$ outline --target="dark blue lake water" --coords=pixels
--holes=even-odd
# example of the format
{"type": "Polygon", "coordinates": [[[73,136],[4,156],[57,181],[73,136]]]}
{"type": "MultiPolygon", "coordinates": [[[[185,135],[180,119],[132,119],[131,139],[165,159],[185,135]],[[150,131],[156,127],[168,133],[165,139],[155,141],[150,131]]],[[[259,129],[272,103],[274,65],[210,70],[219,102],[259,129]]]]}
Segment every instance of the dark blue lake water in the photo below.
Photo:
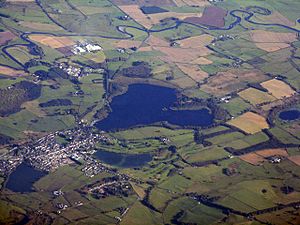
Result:
{"type": "Polygon", "coordinates": [[[284,111],[279,114],[279,118],[283,120],[295,120],[299,118],[300,118],[300,111],[298,110],[294,109],[292,110],[284,111]]]}
{"type": "Polygon", "coordinates": [[[96,123],[95,126],[99,129],[106,131],[121,128],[127,128],[138,125],[147,125],[162,121],[166,121],[174,125],[187,126],[207,126],[213,124],[213,117],[207,109],[193,110],[170,110],[169,107],[176,102],[176,90],[171,88],[164,87],[146,84],[134,84],[129,86],[128,91],[124,94],[114,97],[111,103],[112,112],[104,119],[96,123]]]}
{"type": "Polygon", "coordinates": [[[96,157],[100,160],[107,164],[113,165],[114,166],[126,168],[141,167],[143,166],[152,160],[152,158],[151,154],[124,154],[111,152],[100,150],[98,150],[95,154],[96,157]]]}
{"type": "Polygon", "coordinates": [[[41,178],[47,174],[45,172],[39,171],[28,165],[24,163],[22,163],[17,167],[15,171],[11,173],[9,177],[5,187],[15,192],[33,192],[33,183],[34,183],[41,178]]]}

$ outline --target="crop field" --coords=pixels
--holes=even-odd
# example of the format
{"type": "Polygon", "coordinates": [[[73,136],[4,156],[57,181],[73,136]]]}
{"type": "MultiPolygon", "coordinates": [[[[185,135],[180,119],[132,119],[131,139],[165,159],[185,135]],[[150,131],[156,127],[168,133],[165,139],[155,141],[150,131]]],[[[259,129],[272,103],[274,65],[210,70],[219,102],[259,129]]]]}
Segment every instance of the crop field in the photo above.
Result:
{"type": "Polygon", "coordinates": [[[263,104],[264,103],[268,103],[276,100],[276,98],[269,94],[265,92],[258,90],[254,88],[248,88],[238,93],[239,96],[248,102],[249,102],[253,105],[263,104]]]}
{"type": "Polygon", "coordinates": [[[294,155],[296,156],[292,156],[288,157],[288,159],[297,165],[300,166],[300,156],[298,155],[294,155]]]}
{"type": "Polygon", "coordinates": [[[207,83],[201,86],[201,89],[206,92],[215,96],[224,96],[233,92],[239,89],[245,88],[246,82],[257,82],[262,81],[266,79],[266,76],[262,74],[259,72],[250,72],[235,70],[231,70],[233,71],[220,72],[215,75],[210,77],[207,79],[207,83]]]}
{"type": "Polygon", "coordinates": [[[208,2],[204,0],[173,0],[176,4],[176,5],[180,7],[181,6],[187,5],[188,6],[197,6],[201,7],[205,6],[210,5],[209,2],[208,2]]]}
{"type": "Polygon", "coordinates": [[[180,40],[178,42],[180,46],[180,47],[185,48],[193,48],[204,47],[210,43],[214,38],[213,36],[207,34],[203,34],[203,35],[191,37],[180,40]]]}
{"type": "Polygon", "coordinates": [[[189,17],[185,19],[185,21],[190,23],[203,25],[217,27],[222,27],[225,25],[225,21],[224,19],[227,14],[227,11],[221,8],[214,6],[209,6],[204,9],[203,16],[199,17],[189,17]]]}
{"type": "Polygon", "coordinates": [[[0,32],[0,45],[3,45],[14,39],[16,37],[12,32],[8,31],[3,31],[5,32],[0,32]]]}
{"type": "Polygon", "coordinates": [[[188,76],[194,80],[194,81],[199,82],[203,81],[204,79],[208,77],[208,73],[204,72],[199,66],[195,65],[185,64],[181,64],[177,63],[176,65],[178,66],[180,70],[186,74],[188,76]]]}
{"type": "Polygon", "coordinates": [[[253,165],[262,165],[262,163],[266,161],[266,158],[273,156],[281,156],[286,158],[290,158],[286,150],[284,149],[264,149],[266,150],[261,150],[251,153],[246,154],[242,156],[239,156],[240,159],[253,165]]]}
{"type": "Polygon", "coordinates": [[[278,99],[281,99],[285,97],[289,97],[296,93],[295,92],[288,84],[287,84],[282,81],[274,79],[268,81],[266,81],[260,84],[269,91],[272,95],[278,99]]]}
{"type": "Polygon", "coordinates": [[[59,31],[63,29],[58,26],[54,24],[46,23],[33,22],[27,21],[20,21],[19,24],[24,27],[35,30],[44,31],[49,31],[47,30],[55,31],[59,31]]]}
{"type": "Polygon", "coordinates": [[[242,156],[239,156],[240,159],[244,161],[253,165],[263,165],[261,164],[265,161],[264,157],[261,156],[255,153],[249,153],[242,156]]]}
{"type": "Polygon", "coordinates": [[[44,45],[48,46],[52,48],[59,48],[74,45],[75,43],[73,40],[67,37],[58,37],[54,36],[40,35],[30,35],[29,38],[34,41],[38,42],[44,45]]]}
{"type": "Polygon", "coordinates": [[[269,126],[265,118],[255,113],[251,112],[246,112],[248,113],[245,113],[240,116],[229,121],[228,124],[236,127],[248,133],[253,134],[258,132],[262,130],[263,129],[269,128],[269,126]]]}
{"type": "Polygon", "coordinates": [[[266,31],[260,30],[255,30],[257,31],[252,31],[251,36],[251,37],[253,41],[256,45],[259,48],[268,52],[272,52],[289,47],[291,42],[292,42],[296,40],[296,34],[292,33],[279,33],[266,31]]]}
{"type": "Polygon", "coordinates": [[[9,67],[4,66],[0,66],[0,74],[7,75],[7,76],[16,77],[23,76],[27,73],[23,72],[25,71],[13,69],[9,67]]]}

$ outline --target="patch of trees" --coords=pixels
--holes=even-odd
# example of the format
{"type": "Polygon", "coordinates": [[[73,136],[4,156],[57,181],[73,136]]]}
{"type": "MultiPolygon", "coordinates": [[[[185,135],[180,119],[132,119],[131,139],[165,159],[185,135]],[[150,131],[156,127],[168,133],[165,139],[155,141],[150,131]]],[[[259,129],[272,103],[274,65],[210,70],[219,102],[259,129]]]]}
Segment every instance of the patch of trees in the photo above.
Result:
{"type": "Polygon", "coordinates": [[[0,145],[4,145],[12,143],[10,142],[14,140],[13,138],[3,134],[0,134],[0,145]]]}
{"type": "Polygon", "coordinates": [[[261,85],[262,84],[256,83],[251,83],[253,84],[250,83],[246,86],[257,89],[263,92],[268,92],[268,90],[261,85]]]}
{"type": "Polygon", "coordinates": [[[0,8],[7,6],[6,5],[6,0],[0,0],[0,8]]]}
{"type": "Polygon", "coordinates": [[[55,99],[53,100],[52,100],[42,103],[39,104],[40,107],[45,107],[60,106],[68,106],[72,105],[72,101],[68,99],[55,99]]]}
{"type": "Polygon", "coordinates": [[[64,79],[68,79],[69,77],[69,75],[63,70],[57,67],[53,67],[49,69],[49,73],[48,74],[49,78],[54,79],[60,77],[64,79]]]}
{"type": "Polygon", "coordinates": [[[7,116],[11,114],[15,113],[21,110],[21,106],[24,102],[33,100],[39,97],[41,93],[41,86],[28,81],[22,81],[20,82],[15,84],[9,88],[4,89],[0,89],[0,116],[7,116]]]}
{"type": "Polygon", "coordinates": [[[289,186],[284,186],[280,188],[281,192],[285,194],[288,194],[294,192],[294,188],[289,186]]]}
{"type": "Polygon", "coordinates": [[[29,48],[29,52],[30,54],[42,57],[45,55],[43,50],[40,46],[32,44],[30,46],[29,44],[28,50],[29,48]]]}
{"type": "Polygon", "coordinates": [[[49,79],[48,72],[48,71],[43,70],[39,70],[35,72],[35,75],[39,77],[40,80],[45,80],[49,79]]]}
{"type": "Polygon", "coordinates": [[[218,100],[214,98],[202,99],[194,98],[190,98],[184,95],[180,96],[179,96],[177,101],[174,105],[174,107],[179,108],[186,108],[205,107],[209,108],[215,119],[221,121],[225,121],[230,118],[230,116],[227,111],[218,105],[218,100]]]}
{"type": "Polygon", "coordinates": [[[128,77],[143,78],[147,78],[151,76],[151,70],[150,65],[146,62],[136,61],[138,62],[133,62],[131,67],[126,68],[122,69],[121,74],[128,77]]]}

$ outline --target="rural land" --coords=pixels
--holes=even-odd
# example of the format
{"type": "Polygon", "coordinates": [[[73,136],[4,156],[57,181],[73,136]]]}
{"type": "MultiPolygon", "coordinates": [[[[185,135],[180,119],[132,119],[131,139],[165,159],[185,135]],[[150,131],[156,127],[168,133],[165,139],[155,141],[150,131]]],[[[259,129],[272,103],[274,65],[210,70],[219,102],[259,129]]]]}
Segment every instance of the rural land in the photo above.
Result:
{"type": "Polygon", "coordinates": [[[300,225],[300,1],[296,0],[0,0],[0,224],[62,225],[67,224],[110,225],[114,224],[127,225],[300,225]]]}

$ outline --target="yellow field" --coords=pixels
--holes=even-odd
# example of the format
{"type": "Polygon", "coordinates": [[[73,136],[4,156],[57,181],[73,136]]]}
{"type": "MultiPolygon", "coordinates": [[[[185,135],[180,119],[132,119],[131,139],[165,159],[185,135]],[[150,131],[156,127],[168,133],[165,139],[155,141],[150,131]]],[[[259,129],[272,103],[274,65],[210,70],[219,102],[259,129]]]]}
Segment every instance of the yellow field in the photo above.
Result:
{"type": "Polygon", "coordinates": [[[258,90],[254,88],[248,88],[238,93],[239,96],[245,100],[249,102],[253,105],[256,105],[271,102],[276,100],[276,98],[269,94],[265,92],[258,90]]]}
{"type": "Polygon", "coordinates": [[[73,40],[68,37],[60,37],[44,35],[30,35],[29,38],[34,41],[38,42],[44,45],[48,46],[52,48],[59,48],[74,45],[75,43],[73,40]]]}
{"type": "Polygon", "coordinates": [[[182,40],[178,41],[180,47],[185,48],[193,48],[204,47],[210,43],[215,38],[212,36],[207,34],[203,34],[198,36],[186,38],[182,40]]]}
{"type": "Polygon", "coordinates": [[[263,129],[269,128],[269,126],[265,118],[255,113],[251,112],[246,112],[240,116],[229,121],[228,124],[236,127],[246,132],[246,133],[253,134],[259,132],[263,129]]]}
{"type": "Polygon", "coordinates": [[[14,77],[18,76],[22,76],[25,75],[25,72],[21,70],[18,70],[14,69],[4,66],[0,66],[0,74],[1,74],[14,77]]]}
{"type": "Polygon", "coordinates": [[[289,97],[295,94],[296,92],[288,85],[282,81],[276,79],[272,79],[264,82],[260,84],[269,91],[275,98],[280,99],[284,98],[285,97],[289,97]]]}
{"type": "Polygon", "coordinates": [[[199,66],[195,65],[187,64],[182,64],[178,63],[176,64],[181,71],[197,82],[201,82],[206,78],[210,75],[201,69],[199,66]]]}

